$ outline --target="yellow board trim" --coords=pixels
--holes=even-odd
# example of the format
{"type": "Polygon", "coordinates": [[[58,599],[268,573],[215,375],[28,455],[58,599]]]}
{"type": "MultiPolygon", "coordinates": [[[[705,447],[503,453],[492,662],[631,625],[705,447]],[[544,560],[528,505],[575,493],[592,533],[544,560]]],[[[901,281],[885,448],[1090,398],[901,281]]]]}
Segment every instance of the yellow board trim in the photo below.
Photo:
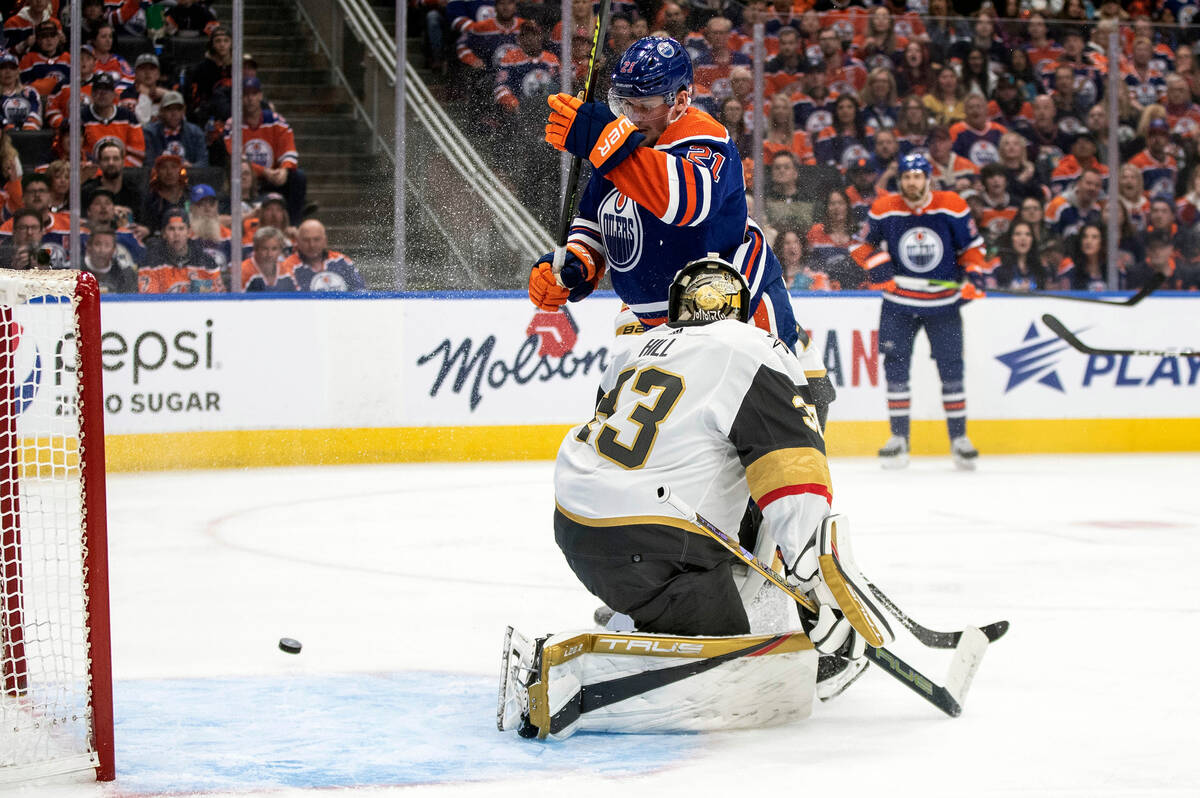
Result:
{"type": "MultiPolygon", "coordinates": [[[[484,426],[222,431],[106,436],[106,459],[109,472],[152,470],[447,461],[552,460],[570,425],[484,426]]],[[[1172,418],[1164,419],[1086,419],[970,420],[967,432],[983,455],[1012,454],[1200,451],[1200,418],[1172,418]]],[[[873,456],[889,435],[887,422],[829,422],[825,443],[830,457],[873,456]]],[[[912,421],[912,453],[916,455],[949,455],[946,427],[943,421],[912,421]]]]}

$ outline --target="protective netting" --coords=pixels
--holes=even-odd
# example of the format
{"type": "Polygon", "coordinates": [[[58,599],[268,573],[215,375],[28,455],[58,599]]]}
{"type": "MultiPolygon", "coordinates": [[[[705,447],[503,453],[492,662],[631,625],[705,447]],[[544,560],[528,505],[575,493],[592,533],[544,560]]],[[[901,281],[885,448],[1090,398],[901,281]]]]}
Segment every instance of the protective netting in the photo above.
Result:
{"type": "Polygon", "coordinates": [[[81,420],[77,390],[79,329],[75,293],[78,272],[0,272],[0,569],[0,778],[0,782],[95,766],[89,658],[85,504],[80,464],[81,420]]]}

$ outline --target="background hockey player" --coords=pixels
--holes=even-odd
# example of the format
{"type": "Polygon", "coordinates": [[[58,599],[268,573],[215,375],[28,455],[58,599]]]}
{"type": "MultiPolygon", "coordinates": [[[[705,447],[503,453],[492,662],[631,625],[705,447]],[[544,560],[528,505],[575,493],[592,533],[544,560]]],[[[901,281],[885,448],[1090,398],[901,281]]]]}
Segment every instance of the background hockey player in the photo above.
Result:
{"type": "MultiPolygon", "coordinates": [[[[655,489],[664,484],[721,528],[736,530],[749,497],[764,514],[760,537],[779,547],[786,572],[819,604],[819,615],[803,619],[817,650],[858,660],[866,645],[883,646],[893,637],[853,564],[844,535],[834,540],[827,524],[832,493],[821,430],[800,364],[779,339],[749,324],[750,291],[737,268],[713,255],[686,265],[669,289],[668,323],[638,336],[620,336],[601,385],[604,392],[592,420],[570,431],[559,449],[555,472],[555,539],[582,584],[613,608],[632,617],[639,633],[698,636],[745,636],[752,630],[731,570],[732,556],[702,531],[661,505],[655,489]]],[[[549,686],[551,710],[532,722],[542,730],[573,699],[549,686]]],[[[586,673],[576,668],[573,677],[586,686],[586,673]]],[[[569,726],[559,723],[552,734],[570,733],[569,726]]],[[[508,727],[517,725],[510,706],[508,727]]]]}
{"type": "Polygon", "coordinates": [[[909,383],[912,353],[917,331],[924,327],[942,383],[942,397],[954,461],[959,468],[973,469],[978,454],[966,435],[962,321],[960,307],[968,297],[981,295],[973,291],[973,283],[965,282],[962,289],[931,286],[929,280],[964,282],[964,277],[977,280],[986,271],[983,243],[964,200],[954,192],[930,190],[931,165],[922,153],[909,153],[900,162],[900,194],[887,194],[874,201],[868,217],[868,231],[865,243],[854,251],[854,256],[867,271],[870,284],[884,285],[879,331],[880,350],[884,358],[891,437],[878,453],[885,468],[901,468],[908,464],[911,397],[909,383]]]}
{"type": "Polygon", "coordinates": [[[607,105],[560,94],[549,97],[551,113],[544,138],[556,148],[588,160],[594,168],[569,233],[564,264],[559,275],[553,274],[551,253],[541,258],[530,273],[529,298],[542,310],[553,312],[568,301],[579,301],[592,292],[607,269],[611,271],[613,289],[646,328],[666,321],[667,291],[676,272],[686,263],[713,251],[733,263],[749,284],[754,324],[775,333],[802,358],[822,419],[834,393],[818,354],[797,326],[779,264],[757,223],[748,218],[740,155],[723,126],[709,114],[691,106],[693,71],[687,51],[674,39],[653,36],[638,40],[622,55],[613,74],[607,105]]]}

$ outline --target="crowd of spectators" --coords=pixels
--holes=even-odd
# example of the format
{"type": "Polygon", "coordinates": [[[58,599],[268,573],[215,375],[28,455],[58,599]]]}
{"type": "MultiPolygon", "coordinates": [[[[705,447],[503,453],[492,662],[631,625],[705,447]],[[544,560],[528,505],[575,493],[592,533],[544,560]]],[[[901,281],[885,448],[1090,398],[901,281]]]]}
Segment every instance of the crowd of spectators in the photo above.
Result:
{"type": "MultiPolygon", "coordinates": [[[[362,290],[365,283],[350,259],[328,248],[324,226],[315,218],[291,127],[264,95],[256,58],[246,53],[243,61],[241,181],[242,231],[232,233],[228,175],[232,150],[232,37],[205,0],[176,0],[152,5],[138,0],[83,0],[79,64],[82,264],[108,292],[177,293],[222,292],[234,288],[231,264],[240,266],[243,291],[362,290]]],[[[4,17],[0,61],[0,265],[6,268],[69,268],[71,60],[69,41],[70,4],[59,0],[0,1],[4,17]]]]}
{"type": "MultiPolygon", "coordinates": [[[[633,41],[646,34],[670,35],[688,47],[695,68],[694,104],[720,119],[743,155],[748,195],[760,179],[765,206],[751,211],[767,228],[793,288],[846,289],[866,287],[864,275],[850,257],[875,197],[896,189],[898,159],[914,149],[927,153],[933,165],[934,189],[955,191],[965,198],[987,246],[991,268],[988,284],[1011,289],[1102,289],[1107,287],[1109,202],[1119,206],[1119,288],[1137,288],[1156,270],[1167,275],[1167,287],[1200,289],[1200,104],[1200,60],[1192,51],[1200,32],[1191,26],[1198,0],[1010,0],[956,5],[948,0],[830,2],[826,0],[613,0],[612,20],[603,55],[609,65],[633,41]],[[765,27],[765,90],[761,109],[755,108],[753,27],[760,21],[765,27]],[[751,160],[753,124],[758,113],[765,122],[762,167],[751,160]],[[1116,152],[1109,152],[1110,105],[1116,109],[1116,152]],[[1109,69],[1117,70],[1117,97],[1109,96],[1109,69]],[[1110,52],[1110,34],[1116,31],[1119,52],[1110,52]]],[[[459,98],[504,147],[536,154],[545,96],[561,84],[559,3],[503,0],[423,0],[429,65],[463,91],[459,98]],[[513,118],[529,105],[535,109],[523,127],[513,118]]],[[[598,1],[572,2],[574,87],[582,85],[598,1]]],[[[556,206],[556,168],[530,196],[549,194],[556,206]]],[[[530,185],[531,155],[513,160],[524,185],[530,185]]],[[[537,161],[557,168],[553,157],[537,161]]]]}

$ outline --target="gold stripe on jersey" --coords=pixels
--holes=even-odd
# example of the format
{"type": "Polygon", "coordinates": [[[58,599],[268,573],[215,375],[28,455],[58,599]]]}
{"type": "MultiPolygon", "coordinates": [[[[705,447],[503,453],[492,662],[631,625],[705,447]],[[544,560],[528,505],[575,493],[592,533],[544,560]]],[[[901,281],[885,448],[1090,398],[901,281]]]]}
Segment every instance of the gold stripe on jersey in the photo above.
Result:
{"type": "Polygon", "coordinates": [[[556,507],[559,512],[571,521],[584,526],[596,528],[642,525],[650,524],[675,528],[688,532],[708,536],[701,528],[679,517],[646,515],[614,517],[596,519],[578,515],[567,510],[556,502],[556,507]]]}
{"type": "Polygon", "coordinates": [[[800,447],[774,450],[765,454],[746,467],[746,479],[753,499],[757,502],[774,491],[796,485],[821,485],[831,494],[831,481],[826,456],[816,448],[800,447]]]}

